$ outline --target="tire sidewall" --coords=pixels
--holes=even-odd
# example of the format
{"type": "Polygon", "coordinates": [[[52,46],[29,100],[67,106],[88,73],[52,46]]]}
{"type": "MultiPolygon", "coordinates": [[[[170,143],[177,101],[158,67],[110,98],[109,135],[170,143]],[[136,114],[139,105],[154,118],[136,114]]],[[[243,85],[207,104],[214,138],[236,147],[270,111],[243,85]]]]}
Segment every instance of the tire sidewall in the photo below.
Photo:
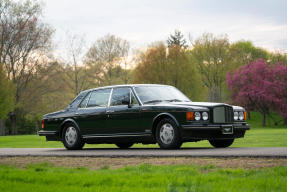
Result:
{"type": "Polygon", "coordinates": [[[73,124],[70,124],[70,123],[66,125],[65,126],[62,133],[62,141],[67,150],[73,150],[82,149],[82,148],[84,144],[81,138],[80,132],[79,131],[77,127],[73,124]],[[74,127],[77,133],[77,137],[76,142],[72,145],[71,145],[67,143],[65,138],[66,132],[66,130],[70,127],[74,127]]]}
{"type": "Polygon", "coordinates": [[[160,147],[160,148],[165,149],[176,149],[180,147],[182,143],[179,129],[177,125],[172,119],[168,118],[163,118],[158,124],[156,128],[156,132],[155,134],[156,140],[160,147]],[[160,134],[160,130],[163,125],[167,123],[169,123],[173,128],[174,132],[174,136],[172,142],[168,144],[166,144],[161,141],[160,134]]]}

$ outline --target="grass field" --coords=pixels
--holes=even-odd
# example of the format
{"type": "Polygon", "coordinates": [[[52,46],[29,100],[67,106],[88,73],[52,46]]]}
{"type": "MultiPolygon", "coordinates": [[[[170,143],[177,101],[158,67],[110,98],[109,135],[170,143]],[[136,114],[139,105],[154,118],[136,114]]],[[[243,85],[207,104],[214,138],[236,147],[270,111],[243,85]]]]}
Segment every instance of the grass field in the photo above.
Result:
{"type": "Polygon", "coordinates": [[[32,191],[54,191],[52,192],[61,191],[126,191],[157,191],[229,191],[286,191],[287,187],[287,166],[259,169],[227,169],[217,168],[212,165],[200,166],[173,165],[171,166],[156,166],[145,164],[133,167],[128,167],[112,170],[105,166],[100,170],[91,170],[84,168],[68,168],[54,167],[46,164],[31,165],[23,169],[12,167],[5,165],[0,165],[0,191],[32,191]]]}
{"type": "MultiPolygon", "coordinates": [[[[250,130],[246,132],[245,138],[236,139],[232,147],[287,147],[287,129],[281,128],[256,128],[250,130]]],[[[41,137],[36,135],[22,135],[18,136],[0,136],[0,148],[46,148],[63,147],[62,143],[53,141],[47,142],[45,141],[45,137],[41,137]]],[[[212,147],[207,141],[201,141],[197,142],[184,143],[182,147],[212,147]]],[[[85,145],[85,147],[116,147],[115,145],[103,144],[98,145],[85,145]]],[[[158,145],[145,145],[137,144],[132,147],[158,147],[158,145]]]]}

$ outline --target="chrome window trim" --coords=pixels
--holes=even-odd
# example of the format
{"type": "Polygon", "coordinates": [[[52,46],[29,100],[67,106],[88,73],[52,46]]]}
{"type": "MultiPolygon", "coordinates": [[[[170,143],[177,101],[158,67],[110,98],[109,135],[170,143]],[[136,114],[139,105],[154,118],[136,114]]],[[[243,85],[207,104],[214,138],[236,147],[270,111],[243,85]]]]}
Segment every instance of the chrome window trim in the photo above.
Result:
{"type": "MultiPolygon", "coordinates": [[[[133,87],[114,87],[116,88],[111,88],[113,89],[112,93],[113,93],[114,89],[121,88],[126,88],[130,90],[130,102],[131,100],[131,95],[132,93],[137,102],[139,106],[141,105],[139,101],[133,92],[133,87]]],[[[110,99],[108,107],[112,107],[123,106],[125,105],[112,105],[114,106],[109,105],[112,103],[110,103],[112,98],[112,94],[110,95],[110,99]]]]}
{"type": "Polygon", "coordinates": [[[139,95],[138,97],[136,90],[135,92],[135,87],[132,87],[132,88],[134,95],[138,101],[141,106],[143,106],[143,104],[141,100],[139,99],[139,95]]]}
{"type": "Polygon", "coordinates": [[[114,88],[103,88],[105,89],[100,89],[91,91],[87,94],[91,94],[89,95],[89,99],[85,107],[83,108],[78,107],[78,109],[86,109],[101,108],[106,108],[108,105],[110,103],[106,103],[108,104],[104,106],[97,106],[89,107],[87,106],[90,100],[92,93],[98,91],[102,90],[106,90],[111,89],[110,93],[111,95],[111,93],[113,89],[114,88]]]}
{"type": "Polygon", "coordinates": [[[107,108],[110,107],[111,98],[113,93],[114,88],[112,88],[110,94],[108,103],[107,108]]]}
{"type": "Polygon", "coordinates": [[[90,94],[92,91],[90,91],[86,94],[86,96],[81,100],[81,102],[80,101],[78,106],[77,109],[85,109],[87,107],[87,104],[88,104],[91,94],[90,94]],[[81,104],[83,101],[89,95],[89,97],[85,107],[80,107],[81,104]],[[89,94],[90,94],[90,95],[89,94]]]}

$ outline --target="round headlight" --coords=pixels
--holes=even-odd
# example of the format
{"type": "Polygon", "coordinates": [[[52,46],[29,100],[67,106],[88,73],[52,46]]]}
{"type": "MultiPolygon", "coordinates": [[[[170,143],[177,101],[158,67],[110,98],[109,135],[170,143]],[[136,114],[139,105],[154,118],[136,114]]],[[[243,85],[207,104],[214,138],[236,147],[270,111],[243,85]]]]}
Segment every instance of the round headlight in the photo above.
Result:
{"type": "Polygon", "coordinates": [[[200,120],[201,116],[199,112],[195,112],[194,114],[195,118],[195,120],[198,120],[196,121],[200,120]]]}
{"type": "Polygon", "coordinates": [[[207,112],[203,112],[202,115],[202,119],[204,120],[208,120],[208,113],[207,112]]]}
{"type": "Polygon", "coordinates": [[[244,114],[241,110],[241,112],[239,112],[239,120],[243,120],[244,118],[244,114]]]}
{"type": "Polygon", "coordinates": [[[238,116],[239,116],[238,112],[234,112],[234,120],[238,120],[238,116]]]}

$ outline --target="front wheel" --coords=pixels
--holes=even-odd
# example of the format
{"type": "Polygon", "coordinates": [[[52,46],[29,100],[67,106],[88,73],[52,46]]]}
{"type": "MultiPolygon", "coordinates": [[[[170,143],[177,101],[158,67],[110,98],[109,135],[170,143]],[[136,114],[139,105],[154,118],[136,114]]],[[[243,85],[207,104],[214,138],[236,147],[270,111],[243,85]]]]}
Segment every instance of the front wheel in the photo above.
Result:
{"type": "Polygon", "coordinates": [[[224,148],[228,147],[232,145],[234,141],[234,139],[218,139],[214,140],[209,140],[209,142],[213,147],[218,148],[224,148]]]}
{"type": "Polygon", "coordinates": [[[63,135],[62,140],[63,138],[63,143],[66,149],[71,150],[78,150],[82,149],[85,143],[83,142],[81,138],[80,133],[76,127],[72,124],[67,124],[69,125],[66,125],[63,131],[63,135]]]}
{"type": "Polygon", "coordinates": [[[156,130],[156,140],[160,147],[160,148],[165,149],[179,149],[182,144],[182,143],[178,126],[176,124],[172,119],[168,118],[163,118],[158,124],[156,130]]]}
{"type": "Polygon", "coordinates": [[[133,144],[134,143],[116,143],[116,147],[117,146],[121,149],[126,149],[130,148],[133,144]]]}

